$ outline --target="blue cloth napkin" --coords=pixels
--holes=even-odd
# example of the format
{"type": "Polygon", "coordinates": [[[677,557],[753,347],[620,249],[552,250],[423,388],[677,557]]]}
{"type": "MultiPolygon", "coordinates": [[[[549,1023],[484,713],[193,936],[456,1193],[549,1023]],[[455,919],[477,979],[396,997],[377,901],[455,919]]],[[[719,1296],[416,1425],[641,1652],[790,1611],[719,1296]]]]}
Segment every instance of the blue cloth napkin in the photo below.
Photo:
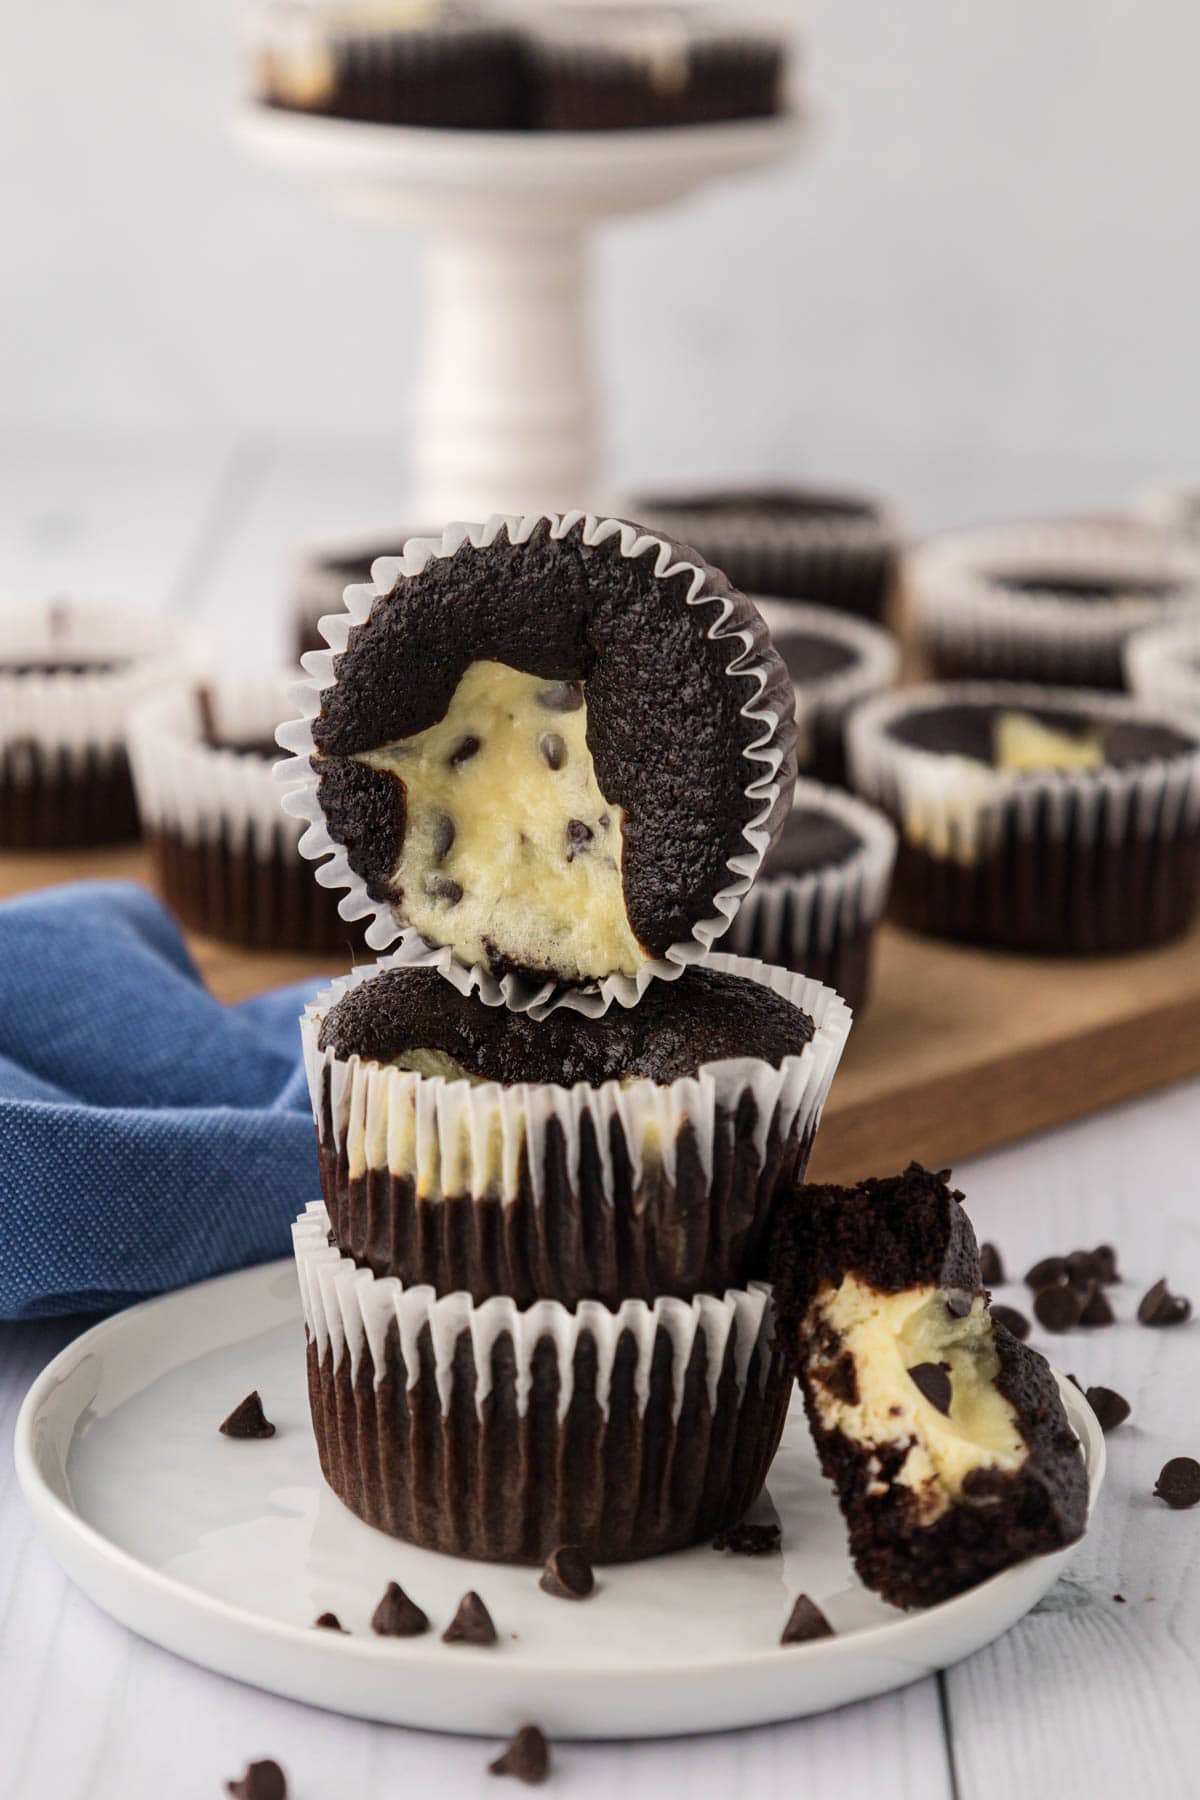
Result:
{"type": "Polygon", "coordinates": [[[319,983],[284,988],[230,1008],[208,994],[171,917],[146,891],[129,884],[89,882],[32,894],[0,905],[0,1318],[110,1310],[156,1292],[289,1252],[291,1220],[319,1193],[314,1130],[300,1054],[298,1016],[319,983]]]}

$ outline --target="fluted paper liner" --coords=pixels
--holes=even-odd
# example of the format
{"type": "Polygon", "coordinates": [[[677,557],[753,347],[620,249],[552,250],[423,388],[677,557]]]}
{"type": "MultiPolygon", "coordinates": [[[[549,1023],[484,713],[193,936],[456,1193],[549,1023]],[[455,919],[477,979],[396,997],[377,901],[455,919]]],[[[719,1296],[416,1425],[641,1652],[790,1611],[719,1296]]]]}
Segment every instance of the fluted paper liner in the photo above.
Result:
{"type": "Polygon", "coordinates": [[[464,994],[475,992],[486,1005],[505,1005],[538,1018],[562,1004],[595,1018],[615,1002],[632,1007],[653,979],[676,979],[686,967],[704,958],[725,931],[756,874],[790,796],[788,765],[793,732],[792,709],[768,689],[768,666],[754,655],[752,634],[731,622],[735,610],[728,599],[706,592],[703,570],[673,555],[665,541],[626,522],[574,512],[559,514],[495,515],[483,525],[450,524],[439,539],[410,539],[401,558],[381,558],[373,565],[371,584],[346,588],[344,612],[319,622],[330,650],[310,653],[302,659],[310,681],[294,691],[304,717],[281,727],[276,737],[293,758],[278,771],[287,788],[284,807],[309,823],[299,843],[302,853],[320,863],[316,877],[323,886],[347,889],[338,909],[345,920],[372,919],[365,935],[370,948],[382,951],[399,939],[398,954],[414,965],[434,966],[464,994]],[[730,881],[715,894],[713,915],[695,922],[689,939],[670,945],[663,957],[649,959],[633,977],[614,973],[584,988],[567,988],[509,973],[500,980],[480,965],[464,966],[447,946],[434,946],[399,922],[391,905],[372,900],[361,877],[351,869],[345,847],[329,833],[318,799],[319,778],[309,762],[314,749],[312,722],[319,716],[322,693],[336,684],[336,656],[345,649],[351,628],[367,618],[376,599],[390,592],[399,578],[417,575],[433,557],[450,557],[467,540],[477,549],[488,547],[505,529],[513,545],[525,543],[544,520],[550,520],[552,537],[561,538],[582,522],[582,543],[591,547],[617,537],[621,554],[629,559],[654,552],[657,579],[692,570],[687,605],[712,609],[708,638],[729,641],[732,653],[726,674],[757,680],[757,694],[740,707],[740,716],[760,728],[755,739],[741,751],[747,766],[746,794],[755,810],[742,832],[745,848],[727,861],[730,881]]]}
{"type": "Polygon", "coordinates": [[[834,640],[854,653],[856,661],[848,667],[802,682],[794,680],[797,764],[802,773],[811,770],[825,779],[840,776],[844,753],[843,739],[846,719],[855,704],[895,684],[901,655],[896,637],[879,626],[834,612],[826,607],[776,600],[757,594],[753,598],[773,637],[783,640],[790,634],[809,634],[834,640]]]}
{"type": "Polygon", "coordinates": [[[625,1301],[617,1310],[586,1301],[573,1310],[546,1300],[524,1310],[498,1296],[477,1306],[462,1292],[441,1295],[360,1269],[329,1242],[329,1216],[319,1203],[310,1205],[292,1228],[308,1346],[310,1402],[323,1473],[343,1501],[370,1524],[432,1549],[489,1560],[538,1562],[562,1542],[578,1543],[596,1561],[627,1560],[698,1542],[741,1516],[758,1494],[781,1434],[792,1370],[776,1341],[768,1289],[765,1285],[691,1300],[625,1301]]]}
{"type": "Polygon", "coordinates": [[[1148,705],[1184,710],[1193,715],[1200,714],[1200,616],[1138,631],[1126,641],[1124,659],[1127,682],[1137,697],[1148,705]]]}

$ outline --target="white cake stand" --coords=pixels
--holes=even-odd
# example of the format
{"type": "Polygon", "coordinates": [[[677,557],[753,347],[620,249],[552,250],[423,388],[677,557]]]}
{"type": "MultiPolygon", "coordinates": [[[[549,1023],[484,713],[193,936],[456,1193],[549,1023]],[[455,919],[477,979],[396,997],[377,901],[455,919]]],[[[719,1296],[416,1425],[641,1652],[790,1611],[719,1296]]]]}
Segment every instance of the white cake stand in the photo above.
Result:
{"type": "Polygon", "coordinates": [[[240,136],[256,153],[322,188],[335,204],[359,217],[418,228],[425,236],[423,338],[411,515],[427,519],[484,518],[491,512],[570,507],[593,500],[596,482],[597,409],[588,329],[585,273],[587,234],[602,220],[666,205],[715,180],[765,167],[796,149],[803,129],[796,116],[676,129],[581,133],[496,133],[370,125],[251,106],[239,117],[240,136]]]}

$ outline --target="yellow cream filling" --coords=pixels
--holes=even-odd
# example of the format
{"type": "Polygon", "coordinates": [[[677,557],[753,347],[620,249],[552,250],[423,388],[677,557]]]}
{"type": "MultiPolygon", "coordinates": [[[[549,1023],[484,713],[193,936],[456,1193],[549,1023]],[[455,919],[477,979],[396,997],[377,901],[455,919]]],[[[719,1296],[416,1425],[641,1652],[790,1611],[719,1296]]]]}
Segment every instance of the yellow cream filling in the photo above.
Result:
{"type": "Polygon", "coordinates": [[[907,1442],[910,1446],[896,1481],[914,1491],[923,1522],[930,1523],[960,1496],[966,1476],[977,1468],[1016,1470],[1029,1454],[1012,1407],[993,1385],[1000,1368],[983,1299],[975,1296],[969,1314],[957,1319],[946,1308],[946,1291],[929,1286],[896,1294],[882,1293],[851,1276],[836,1290],[829,1290],[813,1303],[808,1324],[821,1336],[821,1321],[854,1360],[858,1398],[849,1403],[823,1384],[819,1360],[812,1369],[817,1407],[822,1423],[868,1448],[907,1442]],[[927,1363],[949,1365],[950,1403],[948,1415],[932,1404],[907,1372],[927,1363]]]}
{"type": "Polygon", "coordinates": [[[1100,768],[1105,760],[1100,732],[1093,730],[1079,734],[1066,732],[1048,726],[1031,716],[1016,711],[998,714],[994,728],[994,758],[996,767],[1005,773],[1078,772],[1100,768]]]}
{"type": "Polygon", "coordinates": [[[629,929],[622,882],[623,814],[599,789],[586,739],[587,709],[580,690],[550,683],[492,660],[469,664],[442,719],[419,734],[364,753],[356,760],[397,777],[405,788],[407,821],[404,843],[392,879],[406,919],[433,943],[448,945],[463,962],[490,966],[494,948],[514,963],[577,980],[633,973],[650,958],[629,929]]]}

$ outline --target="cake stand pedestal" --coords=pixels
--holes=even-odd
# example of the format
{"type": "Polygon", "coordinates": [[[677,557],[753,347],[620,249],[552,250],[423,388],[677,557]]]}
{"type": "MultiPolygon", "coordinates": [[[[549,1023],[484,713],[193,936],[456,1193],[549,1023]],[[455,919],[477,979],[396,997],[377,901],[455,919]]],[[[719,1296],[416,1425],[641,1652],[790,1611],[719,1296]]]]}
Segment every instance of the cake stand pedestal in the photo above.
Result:
{"type": "Polygon", "coordinates": [[[362,218],[414,228],[423,233],[423,328],[415,426],[415,488],[409,513],[418,520],[483,519],[493,512],[564,508],[594,501],[597,479],[597,404],[587,311],[587,236],[603,220],[666,205],[713,181],[768,166],[796,149],[802,128],[795,116],[680,129],[589,133],[492,133],[381,126],[314,117],[253,105],[240,116],[239,131],[253,152],[323,189],[334,204],[362,218]]]}

